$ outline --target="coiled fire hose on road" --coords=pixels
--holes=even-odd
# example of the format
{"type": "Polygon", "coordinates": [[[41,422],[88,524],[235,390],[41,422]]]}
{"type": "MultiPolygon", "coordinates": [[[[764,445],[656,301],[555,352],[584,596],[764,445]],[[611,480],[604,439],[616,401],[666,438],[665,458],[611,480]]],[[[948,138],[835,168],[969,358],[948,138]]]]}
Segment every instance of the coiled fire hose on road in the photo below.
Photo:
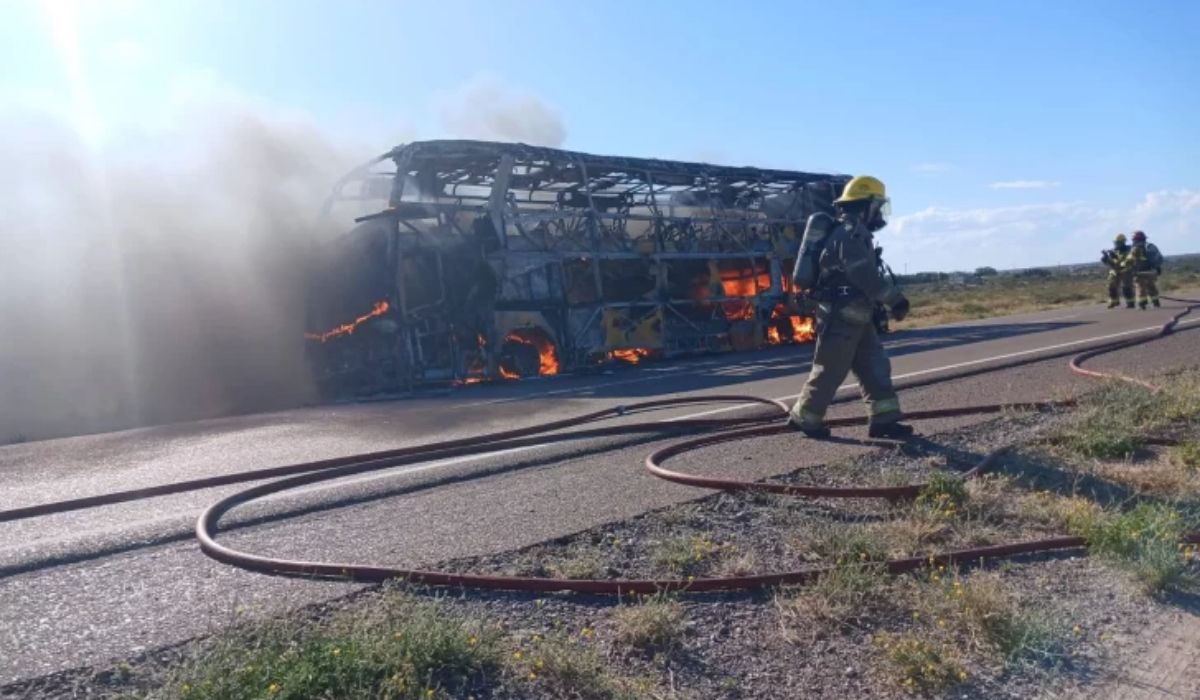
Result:
{"type": "MultiPolygon", "coordinates": [[[[750,396],[714,395],[642,402],[524,428],[423,445],[198,479],[170,484],[0,511],[0,522],[4,522],[218,486],[283,477],[230,495],[207,508],[196,522],[196,536],[203,552],[216,560],[248,570],[270,574],[371,582],[400,579],[419,584],[539,592],[570,591],[595,594],[651,593],[661,591],[693,591],[742,590],[811,582],[829,569],[819,568],[740,576],[691,578],[589,580],[487,575],[356,564],[291,560],[239,551],[215,541],[220,519],[236,506],[270,495],[310,484],[405,465],[564,441],[610,436],[704,430],[719,431],[659,448],[645,459],[645,468],[656,476],[676,483],[718,490],[757,491],[812,498],[882,498],[894,501],[915,498],[926,485],[839,488],[749,481],[692,475],[664,468],[666,460],[714,444],[782,434],[790,429],[778,423],[789,408],[779,401],[750,396]],[[636,412],[687,405],[712,403],[759,404],[778,411],[777,415],[745,417],[644,422],[612,426],[586,427],[604,420],[636,412]]],[[[897,574],[933,565],[969,564],[988,559],[1084,547],[1086,543],[1081,537],[1067,536],[952,551],[882,562],[890,573],[897,574]]],[[[1152,334],[1103,345],[1073,356],[1069,369],[1084,376],[1126,381],[1157,391],[1153,384],[1122,375],[1083,369],[1083,361],[1170,334],[1182,318],[1200,306],[1199,300],[1162,297],[1185,306],[1152,334]]],[[[907,417],[916,420],[1000,413],[1006,410],[1038,410],[1066,406],[1070,402],[980,405],[912,412],[907,417]]],[[[1004,449],[992,451],[960,476],[970,479],[990,469],[1004,449]]],[[[831,428],[865,423],[864,417],[829,420],[831,428]]],[[[1186,534],[1185,542],[1200,543],[1199,531],[1186,534]]],[[[1174,440],[1156,439],[1153,444],[1170,445],[1174,440]]]]}

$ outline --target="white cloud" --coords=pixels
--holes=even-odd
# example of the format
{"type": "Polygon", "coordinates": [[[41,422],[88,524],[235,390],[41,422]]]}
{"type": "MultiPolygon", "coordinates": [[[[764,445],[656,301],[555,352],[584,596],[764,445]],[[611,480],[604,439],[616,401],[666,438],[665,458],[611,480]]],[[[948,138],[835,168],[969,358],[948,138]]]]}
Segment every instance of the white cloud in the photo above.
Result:
{"type": "Polygon", "coordinates": [[[952,164],[944,162],[923,162],[915,165],[911,167],[911,171],[915,173],[928,175],[946,173],[955,169],[952,164]]]}
{"type": "Polygon", "coordinates": [[[893,219],[880,234],[893,266],[902,267],[906,261],[910,271],[968,269],[985,265],[1001,268],[1017,268],[1087,261],[1099,255],[1115,233],[1143,229],[1165,254],[1200,252],[1200,191],[1181,189],[1150,192],[1128,206],[1104,207],[1085,201],[1071,201],[1003,207],[964,209],[932,207],[893,219]]]}
{"type": "Polygon", "coordinates": [[[1038,180],[1017,180],[1013,181],[1003,181],[990,183],[989,187],[993,189],[1047,189],[1056,187],[1062,184],[1058,181],[1038,180]]]}

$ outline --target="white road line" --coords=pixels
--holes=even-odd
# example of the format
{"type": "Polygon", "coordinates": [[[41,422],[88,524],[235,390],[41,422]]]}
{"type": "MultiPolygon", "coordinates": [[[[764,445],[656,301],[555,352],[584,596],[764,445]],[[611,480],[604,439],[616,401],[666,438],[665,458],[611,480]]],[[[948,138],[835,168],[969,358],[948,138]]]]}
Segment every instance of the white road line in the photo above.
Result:
{"type": "MultiPolygon", "coordinates": [[[[906,373],[893,376],[893,380],[903,379],[951,370],[1038,353],[1127,336],[1159,329],[1162,325],[1156,325],[1120,332],[1015,352],[906,373]]],[[[733,405],[677,417],[669,420],[684,420],[757,406],[759,404],[748,403],[733,405]]],[[[798,399],[799,393],[775,398],[776,402],[798,399]]],[[[1200,318],[1180,322],[1177,327],[1200,323],[1200,318]]],[[[855,381],[839,387],[838,391],[859,386],[855,381]]]]}

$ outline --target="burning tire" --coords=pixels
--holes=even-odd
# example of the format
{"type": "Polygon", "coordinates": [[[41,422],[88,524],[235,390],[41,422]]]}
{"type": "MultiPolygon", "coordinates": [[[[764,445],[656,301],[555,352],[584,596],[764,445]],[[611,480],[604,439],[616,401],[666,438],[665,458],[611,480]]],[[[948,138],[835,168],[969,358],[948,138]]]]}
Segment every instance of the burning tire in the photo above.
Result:
{"type": "Polygon", "coordinates": [[[555,343],[541,328],[521,328],[510,332],[505,338],[501,347],[500,372],[505,379],[512,379],[541,376],[551,376],[558,373],[559,365],[555,343]]]}

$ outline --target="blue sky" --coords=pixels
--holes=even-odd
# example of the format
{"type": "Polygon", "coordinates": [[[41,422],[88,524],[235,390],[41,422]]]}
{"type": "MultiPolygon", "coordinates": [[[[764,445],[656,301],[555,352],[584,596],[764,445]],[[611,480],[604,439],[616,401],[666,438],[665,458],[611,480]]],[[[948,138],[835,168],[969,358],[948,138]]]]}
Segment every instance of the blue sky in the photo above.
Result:
{"type": "Polygon", "coordinates": [[[897,217],[882,236],[895,268],[948,269],[990,264],[1011,267],[1092,259],[1115,232],[1141,226],[1168,252],[1200,252],[1200,41],[1200,3],[1192,2],[799,2],[444,2],[137,2],[42,3],[8,0],[0,8],[0,113],[48,114],[68,124],[97,150],[137,149],[142,133],[175,127],[180,109],[195,109],[198,101],[217,99],[306,124],[354,153],[382,152],[401,140],[450,136],[532,137],[577,150],[876,175],[889,185],[897,217]]]}

